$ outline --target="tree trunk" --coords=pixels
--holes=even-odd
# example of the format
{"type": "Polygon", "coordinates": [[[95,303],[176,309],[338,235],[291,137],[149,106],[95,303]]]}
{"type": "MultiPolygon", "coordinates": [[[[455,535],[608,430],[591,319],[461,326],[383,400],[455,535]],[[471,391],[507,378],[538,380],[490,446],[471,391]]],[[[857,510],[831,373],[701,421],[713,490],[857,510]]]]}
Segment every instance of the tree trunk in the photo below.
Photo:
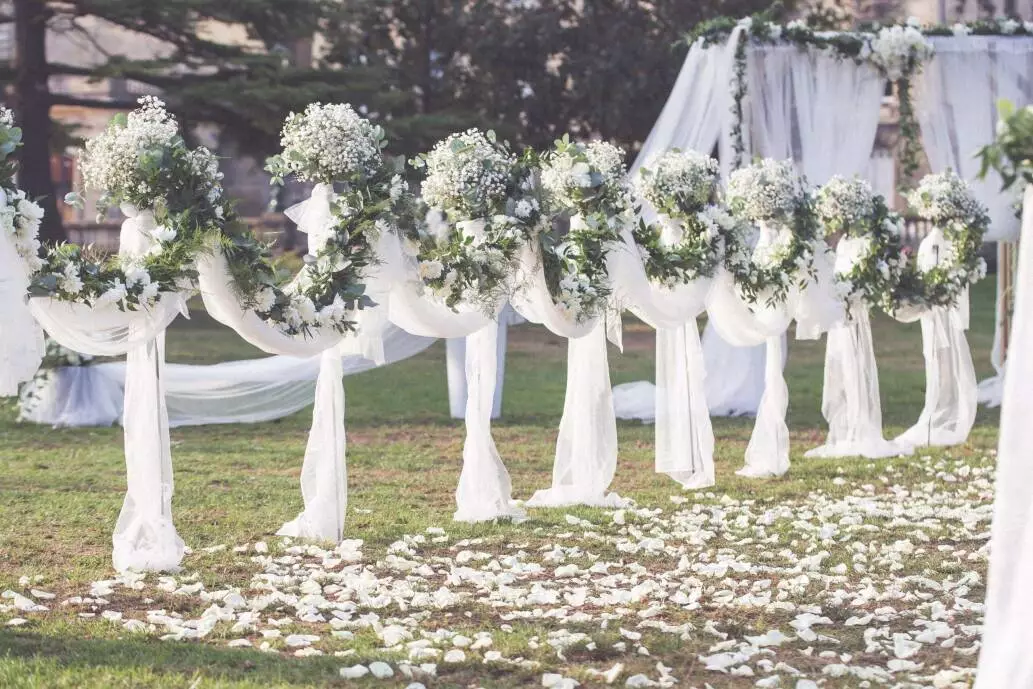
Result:
{"type": "Polygon", "coordinates": [[[37,199],[45,212],[39,235],[42,240],[59,241],[66,238],[58,210],[55,188],[51,174],[50,140],[51,136],[49,73],[45,47],[48,10],[43,0],[14,0],[15,34],[15,73],[14,96],[18,124],[23,129],[23,140],[20,155],[19,185],[29,197],[37,199]]]}

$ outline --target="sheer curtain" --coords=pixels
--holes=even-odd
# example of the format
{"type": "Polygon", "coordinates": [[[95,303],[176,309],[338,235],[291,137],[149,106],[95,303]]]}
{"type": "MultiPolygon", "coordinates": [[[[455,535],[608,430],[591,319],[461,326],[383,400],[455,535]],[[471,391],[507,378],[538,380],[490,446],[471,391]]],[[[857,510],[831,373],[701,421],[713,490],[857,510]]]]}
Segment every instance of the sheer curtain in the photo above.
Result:
{"type": "Polygon", "coordinates": [[[517,313],[531,322],[541,324],[557,335],[568,338],[567,377],[563,413],[560,423],[551,488],[536,491],[526,504],[530,507],[552,507],[582,504],[605,507],[617,507],[626,503],[616,494],[608,491],[616,470],[618,451],[616,425],[609,374],[606,318],[601,315],[585,322],[576,322],[555,306],[547,285],[541,260],[536,250],[526,247],[521,258],[523,274],[518,277],[520,287],[511,301],[517,313]]]}
{"type": "MultiPolygon", "coordinates": [[[[974,157],[978,149],[994,138],[998,117],[996,106],[999,99],[1006,98],[1021,107],[1033,101],[1033,42],[1027,38],[969,36],[965,37],[931,37],[937,53],[917,80],[918,111],[924,146],[934,171],[938,172],[951,168],[968,181],[976,197],[988,207],[992,223],[986,241],[1015,241],[1020,226],[1012,207],[1016,199],[1013,191],[1001,192],[1001,179],[992,170],[985,180],[978,179],[981,162],[974,157]]],[[[1002,390],[1003,364],[1001,357],[1001,303],[1003,299],[998,281],[995,337],[992,361],[997,375],[981,384],[981,397],[987,404],[999,403],[1002,390]]]]}
{"type": "MultiPolygon", "coordinates": [[[[1029,460],[1029,450],[1033,443],[1033,427],[1028,421],[1028,394],[1033,385],[1033,358],[1025,355],[1012,358],[1004,387],[994,509],[990,545],[991,554],[987,584],[986,615],[975,689],[991,689],[1033,686],[1033,628],[1029,624],[1033,613],[1033,508],[1033,464],[1029,460]]],[[[1021,243],[1015,305],[1015,318],[1011,344],[1015,352],[1028,352],[1033,346],[1033,242],[1028,241],[1033,225],[1033,188],[1026,192],[1022,232],[1028,240],[1021,243]]]]}
{"type": "MultiPolygon", "coordinates": [[[[751,46],[747,59],[749,138],[756,153],[767,158],[793,158],[810,184],[822,184],[835,174],[852,175],[863,171],[868,161],[877,129],[883,82],[875,70],[848,60],[838,60],[820,51],[802,51],[793,46],[751,46]]],[[[788,399],[782,370],[784,339],[770,327],[765,334],[768,350],[765,365],[765,385],[745,470],[750,475],[778,473],[788,467],[788,429],[785,421],[788,399]],[[778,453],[761,468],[759,447],[778,453]]],[[[813,339],[844,321],[842,306],[834,299],[832,257],[823,241],[814,248],[819,278],[810,282],[785,315],[798,321],[797,338],[813,339]]],[[[734,319],[710,309],[719,333],[726,341],[745,343],[757,340],[756,328],[748,324],[747,310],[734,319]]],[[[723,297],[726,309],[730,308],[734,295],[727,290],[723,297]]]]}
{"type": "MultiPolygon", "coordinates": [[[[446,367],[450,416],[457,419],[464,419],[467,402],[466,353],[464,338],[451,338],[446,341],[446,367]]],[[[508,343],[508,330],[510,325],[520,324],[524,321],[508,304],[503,310],[498,319],[497,348],[497,370],[496,385],[492,409],[492,419],[501,417],[505,371],[505,362],[508,343]]]]}
{"type": "MultiPolygon", "coordinates": [[[[322,355],[303,358],[280,355],[255,359],[231,361],[208,365],[166,364],[164,382],[170,427],[267,422],[291,415],[313,404],[322,355]]],[[[31,390],[35,402],[22,417],[23,421],[60,427],[107,426],[121,422],[126,371],[124,361],[84,366],[59,368],[31,390]]],[[[389,323],[383,331],[384,364],[396,363],[425,351],[436,339],[412,335],[389,323]]],[[[360,353],[342,355],[342,375],[349,376],[376,368],[379,364],[360,353]]]]}
{"type": "MultiPolygon", "coordinates": [[[[656,420],[656,470],[670,476],[687,488],[707,487],[714,484],[713,437],[704,383],[707,378],[696,320],[705,307],[711,284],[710,280],[673,290],[656,289],[648,282],[630,234],[625,232],[623,247],[617,255],[614,270],[623,304],[656,329],[656,387],[642,381],[622,388],[618,397],[620,415],[656,420]]],[[[654,156],[672,148],[709,153],[719,141],[726,126],[731,99],[728,87],[736,47],[743,30],[737,26],[725,47],[707,48],[697,41],[690,49],[668,101],[631,169],[632,176],[654,156]]]]}

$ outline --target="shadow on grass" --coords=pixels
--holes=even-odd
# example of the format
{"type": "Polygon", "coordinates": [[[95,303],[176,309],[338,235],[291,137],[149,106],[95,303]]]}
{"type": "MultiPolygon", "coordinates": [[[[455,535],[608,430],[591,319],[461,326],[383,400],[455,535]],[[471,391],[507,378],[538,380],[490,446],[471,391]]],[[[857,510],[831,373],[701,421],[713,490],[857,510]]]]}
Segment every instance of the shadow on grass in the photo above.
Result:
{"type": "Polygon", "coordinates": [[[232,649],[191,642],[175,643],[143,639],[82,639],[7,630],[0,630],[0,666],[14,659],[39,663],[38,672],[100,668],[109,672],[130,674],[145,670],[164,676],[182,675],[184,679],[199,677],[213,680],[250,682],[256,684],[309,684],[315,686],[343,686],[347,683],[338,674],[339,667],[355,663],[342,658],[320,657],[297,659],[246,649],[232,649]]]}

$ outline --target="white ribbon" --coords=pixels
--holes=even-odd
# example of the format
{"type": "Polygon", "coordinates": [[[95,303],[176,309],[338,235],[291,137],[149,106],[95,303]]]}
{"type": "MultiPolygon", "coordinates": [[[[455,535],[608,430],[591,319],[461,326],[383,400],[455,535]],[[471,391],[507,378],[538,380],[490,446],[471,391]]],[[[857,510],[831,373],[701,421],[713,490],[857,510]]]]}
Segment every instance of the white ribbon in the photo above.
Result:
{"type": "Polygon", "coordinates": [[[308,199],[286,209],[283,213],[297,225],[298,230],[308,235],[308,253],[312,255],[318,255],[326,246],[333,233],[334,221],[332,211],[332,203],[336,198],[332,185],[323,183],[319,183],[314,186],[308,199]]]}
{"type": "Polygon", "coordinates": [[[312,425],[310,429],[301,476],[301,487],[305,508],[298,517],[282,526],[277,535],[338,542],[343,538],[347,503],[347,482],[345,416],[345,394],[342,381],[343,369],[341,357],[334,347],[322,353],[316,386],[312,425]]]}
{"type": "Polygon", "coordinates": [[[120,209],[125,217],[120,229],[119,242],[119,256],[125,258],[136,258],[147,254],[157,243],[152,232],[158,228],[153,211],[149,209],[140,210],[129,204],[122,204],[120,209]]]}
{"type": "MultiPolygon", "coordinates": [[[[977,411],[977,383],[970,350],[965,333],[969,324],[969,295],[966,289],[953,310],[936,307],[928,310],[894,315],[901,321],[913,320],[917,316],[921,322],[926,375],[926,391],[924,407],[917,423],[896,439],[898,443],[915,446],[946,446],[964,443],[974,425],[977,411]]],[[[946,239],[939,228],[934,228],[919,247],[917,262],[920,269],[927,270],[937,265],[948,248],[946,239]]]]}

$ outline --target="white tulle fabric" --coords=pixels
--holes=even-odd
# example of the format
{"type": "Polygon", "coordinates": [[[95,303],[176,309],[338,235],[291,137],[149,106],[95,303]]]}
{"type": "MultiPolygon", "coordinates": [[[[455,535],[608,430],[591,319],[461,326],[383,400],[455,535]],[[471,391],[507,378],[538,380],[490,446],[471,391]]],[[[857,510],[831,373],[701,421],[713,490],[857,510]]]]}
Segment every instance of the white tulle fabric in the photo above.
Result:
{"type": "MultiPolygon", "coordinates": [[[[264,321],[251,309],[242,307],[237,297],[224,255],[218,250],[198,261],[200,291],[209,315],[232,329],[251,344],[268,353],[296,357],[320,356],[312,423],[307,443],[301,477],[304,508],[297,518],[283,525],[277,533],[281,535],[336,542],[342,539],[347,503],[343,373],[340,348],[345,336],[330,327],[317,327],[305,336],[289,336],[274,325],[264,321]]],[[[331,204],[333,200],[333,190],[326,185],[316,185],[309,199],[287,211],[287,215],[298,223],[298,229],[308,234],[309,252],[315,254],[327,244],[332,226],[331,204]]],[[[378,332],[363,332],[363,338],[374,339],[380,336],[378,332]]]]}
{"type": "Polygon", "coordinates": [[[656,432],[655,462],[656,472],[666,474],[686,488],[694,489],[714,486],[715,476],[713,457],[714,438],[704,388],[705,375],[702,351],[696,319],[705,310],[714,280],[705,279],[670,290],[650,283],[631,233],[624,231],[620,248],[611,253],[607,268],[614,279],[616,303],[629,310],[656,330],[656,365],[655,410],[656,432]]]}
{"type": "Polygon", "coordinates": [[[39,368],[45,353],[45,343],[42,331],[33,318],[26,302],[26,296],[30,278],[24,262],[5,233],[0,233],[0,318],[5,334],[0,339],[0,397],[17,395],[20,384],[30,380],[39,368]]]}
{"type": "MultiPolygon", "coordinates": [[[[313,404],[322,355],[305,358],[276,356],[206,365],[166,364],[164,380],[170,427],[265,422],[287,417],[313,404]]],[[[34,384],[32,394],[34,402],[21,418],[25,421],[58,427],[107,426],[121,422],[126,369],[122,361],[85,366],[57,368],[43,380],[34,384]]],[[[436,340],[412,335],[389,324],[383,332],[384,364],[396,363],[425,351],[436,340]]],[[[377,367],[378,363],[359,354],[349,354],[342,357],[343,376],[353,375],[377,367]]]]}
{"type": "MultiPolygon", "coordinates": [[[[729,274],[723,273],[718,279],[711,294],[708,312],[711,321],[723,340],[735,346],[750,346],[766,343],[765,384],[754,429],[746,452],[745,465],[738,473],[743,476],[760,477],[780,476],[789,469],[789,436],[785,417],[788,409],[788,390],[783,376],[784,350],[783,336],[793,319],[797,319],[797,337],[801,339],[817,337],[842,317],[842,306],[834,297],[831,261],[823,245],[816,246],[817,278],[809,280],[804,288],[791,288],[784,303],[769,306],[767,296],[761,293],[755,305],[744,300],[729,274]]],[[[791,231],[762,224],[754,256],[762,255],[779,234],[791,231]]]]}
{"type": "MultiPolygon", "coordinates": [[[[713,437],[705,386],[705,370],[696,319],[705,308],[711,285],[710,280],[675,290],[657,288],[649,283],[629,233],[625,233],[622,251],[616,257],[619,263],[612,269],[621,302],[657,330],[656,345],[657,371],[655,389],[646,382],[623,388],[617,411],[621,417],[656,420],[656,470],[670,476],[687,488],[707,487],[714,484],[713,437]]],[[[742,27],[737,27],[726,45],[720,48],[707,48],[699,41],[691,47],[669,99],[631,169],[632,176],[654,156],[671,148],[709,152],[719,143],[727,149],[726,122],[731,100],[728,84],[742,27]]]]}
{"type": "MultiPolygon", "coordinates": [[[[764,157],[793,158],[810,184],[821,185],[837,174],[849,177],[862,172],[869,161],[878,126],[884,80],[872,66],[839,59],[819,51],[804,51],[784,46],[753,46],[748,57],[749,101],[754,147],[764,157]]],[[[818,454],[849,451],[850,447],[841,443],[846,438],[869,440],[861,446],[871,453],[879,447],[873,423],[880,416],[874,355],[869,357],[861,341],[865,322],[848,323],[835,288],[834,254],[821,249],[815,252],[818,277],[805,291],[797,312],[797,338],[816,339],[833,324],[841,324],[840,330],[833,326],[827,344],[826,372],[846,366],[857,374],[843,378],[829,374],[825,379],[834,389],[825,391],[825,413],[848,411],[831,400],[866,400],[870,412],[862,417],[836,417],[833,440],[842,447],[836,451],[826,444],[818,454]],[[871,399],[871,383],[874,379],[876,395],[871,399]]],[[[785,381],[771,369],[778,361],[769,349],[765,377],[780,389],[785,381]]]]}
{"type": "MultiPolygon", "coordinates": [[[[977,411],[977,385],[973,363],[965,332],[969,325],[969,297],[967,291],[960,297],[958,307],[951,309],[937,307],[927,310],[915,310],[909,313],[898,313],[894,316],[902,322],[921,321],[926,378],[925,403],[918,422],[897,438],[896,442],[913,446],[948,446],[964,443],[974,424],[977,411]]],[[[919,267],[925,269],[935,266],[940,257],[946,254],[948,244],[941,230],[935,227],[920,245],[917,257],[919,267]]]]}
{"type": "MultiPolygon", "coordinates": [[[[807,452],[806,457],[838,457],[861,456],[871,458],[880,458],[909,454],[913,451],[909,446],[886,440],[883,436],[879,382],[867,302],[858,297],[854,297],[846,314],[828,333],[825,362],[822,412],[829,424],[829,434],[824,444],[807,452]]],[[[866,253],[870,240],[866,238],[842,237],[837,248],[835,270],[839,273],[849,273],[859,257],[866,253]]]]}
{"type": "Polygon", "coordinates": [[[511,481],[491,435],[492,409],[497,380],[498,319],[503,303],[492,314],[471,308],[454,311],[425,290],[418,275],[416,261],[404,253],[397,236],[384,234],[381,239],[381,265],[377,281],[387,287],[386,301],[390,322],[412,334],[426,337],[465,338],[465,353],[467,392],[465,420],[466,430],[463,453],[463,466],[456,495],[457,508],[454,517],[458,521],[470,522],[489,521],[503,518],[520,520],[525,517],[525,512],[513,503],[511,481]]]}
{"type": "MultiPolygon", "coordinates": [[[[934,172],[953,169],[968,182],[974,194],[990,211],[991,225],[986,241],[1016,241],[1019,230],[1019,221],[1012,208],[1016,198],[1012,189],[1003,193],[1000,176],[991,169],[983,179],[976,151],[994,138],[998,121],[997,104],[1002,97],[1021,107],[1033,102],[1033,82],[1028,78],[1033,69],[1033,41],[996,36],[970,36],[966,37],[931,37],[937,53],[916,79],[919,121],[925,149],[934,172]]],[[[1001,358],[1002,321],[1004,297],[998,280],[994,349],[990,360],[997,374],[981,384],[980,401],[991,405],[1000,404],[1004,363],[1001,358]]]]}
{"type": "MultiPolygon", "coordinates": [[[[164,396],[164,331],[180,313],[186,313],[185,304],[180,295],[164,295],[152,308],[136,311],[122,311],[115,305],[92,307],[44,298],[31,298],[30,307],[36,320],[60,344],[76,351],[97,356],[126,356],[126,370],[124,430],[127,477],[127,492],[113,535],[113,564],[118,571],[129,569],[160,571],[177,569],[184,555],[184,544],[176,532],[172,519],[173,478],[168,420],[164,396]]],[[[156,227],[152,213],[124,207],[127,218],[120,229],[120,255],[126,258],[143,255],[153,244],[148,232],[156,227]]]]}
{"type": "MultiPolygon", "coordinates": [[[[466,359],[465,338],[451,338],[446,341],[446,367],[448,390],[449,408],[452,418],[461,419],[465,418],[467,400],[466,359]]],[[[501,416],[503,397],[505,370],[505,362],[507,347],[509,326],[525,322],[508,304],[500,314],[498,320],[496,385],[492,408],[492,418],[496,419],[501,416]]]]}
{"type": "MultiPolygon", "coordinates": [[[[1028,420],[1028,396],[1033,384],[1033,358],[1026,356],[1011,357],[1002,408],[995,497],[990,544],[991,554],[987,586],[986,614],[975,689],[997,689],[1001,687],[1033,687],[1033,656],[1030,652],[1032,637],[1030,623],[1033,610],[1033,511],[1031,488],[1033,484],[1033,464],[1029,460],[1030,448],[1033,444],[1033,427],[1028,420]]],[[[1033,242],[1023,241],[1021,245],[1015,303],[1015,317],[1011,345],[1016,352],[1029,352],[1033,346],[1033,242]]],[[[1028,238],[1033,232],[1033,189],[1027,189],[1022,232],[1028,238]]]]}
{"type": "Polygon", "coordinates": [[[512,301],[515,311],[531,322],[543,325],[555,334],[568,339],[567,379],[563,413],[559,429],[551,488],[536,492],[526,504],[531,507],[551,507],[580,504],[608,507],[624,505],[623,499],[608,490],[616,470],[618,447],[607,352],[607,329],[604,317],[577,322],[555,305],[548,289],[541,259],[529,246],[523,250],[521,258],[522,269],[517,282],[520,286],[512,301]]]}

